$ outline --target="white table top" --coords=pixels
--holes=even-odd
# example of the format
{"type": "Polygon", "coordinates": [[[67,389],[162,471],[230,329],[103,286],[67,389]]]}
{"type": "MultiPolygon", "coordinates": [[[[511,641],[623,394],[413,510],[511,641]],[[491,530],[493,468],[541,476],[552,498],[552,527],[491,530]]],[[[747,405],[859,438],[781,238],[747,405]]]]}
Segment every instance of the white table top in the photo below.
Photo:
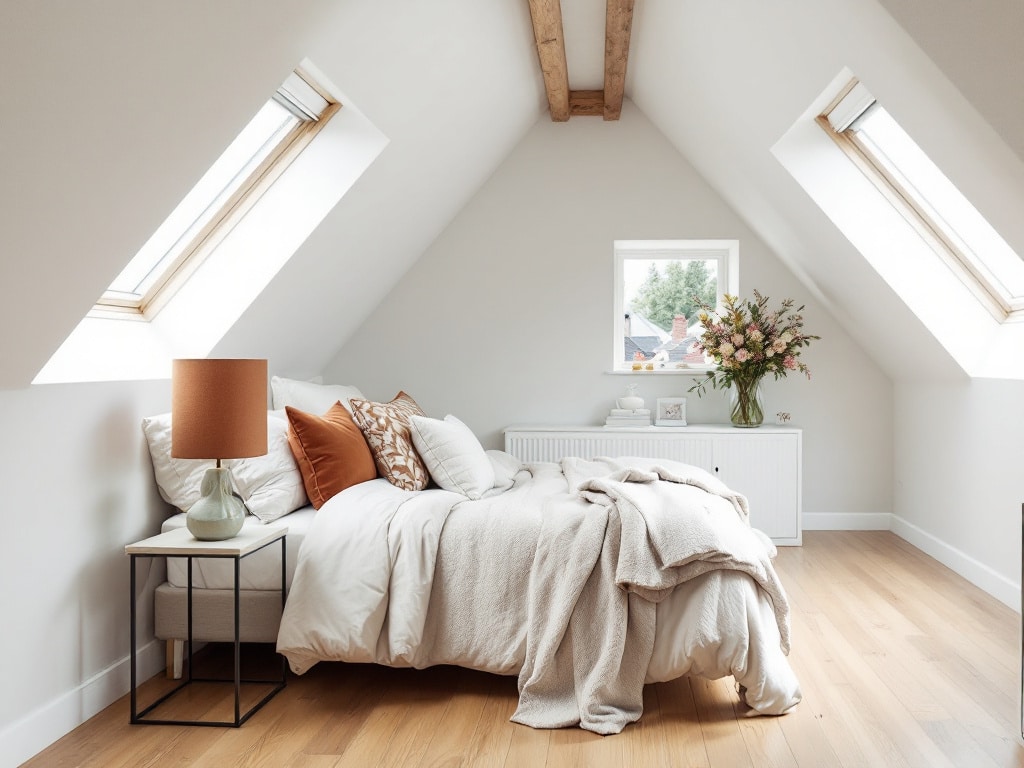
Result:
{"type": "Polygon", "coordinates": [[[190,555],[197,556],[210,555],[243,556],[287,534],[288,526],[276,523],[268,525],[248,526],[231,539],[219,541],[203,541],[196,539],[187,528],[178,528],[125,546],[126,555],[190,555]]]}

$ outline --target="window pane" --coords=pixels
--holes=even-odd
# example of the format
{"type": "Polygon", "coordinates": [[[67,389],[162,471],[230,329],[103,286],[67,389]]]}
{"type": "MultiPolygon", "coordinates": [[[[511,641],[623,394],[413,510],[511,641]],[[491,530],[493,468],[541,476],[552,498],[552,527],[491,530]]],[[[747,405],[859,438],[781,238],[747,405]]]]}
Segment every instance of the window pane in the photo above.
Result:
{"type": "Polygon", "coordinates": [[[623,262],[623,286],[624,334],[621,361],[652,360],[675,363],[683,362],[700,364],[704,362],[703,354],[692,352],[691,347],[700,333],[700,325],[696,318],[700,301],[712,306],[717,303],[718,287],[718,261],[710,259],[627,258],[623,262]]]}
{"type": "Polygon", "coordinates": [[[290,112],[274,101],[268,101],[220,157],[155,232],[111,285],[109,292],[140,298],[163,274],[169,262],[220,212],[226,202],[239,188],[257,166],[265,160],[281,141],[300,121],[290,112]]]}
{"type": "Polygon", "coordinates": [[[1006,300],[1024,296],[1024,263],[988,222],[888,113],[876,104],[853,129],[861,145],[894,180],[910,194],[921,213],[934,224],[951,243],[1006,300]]]}

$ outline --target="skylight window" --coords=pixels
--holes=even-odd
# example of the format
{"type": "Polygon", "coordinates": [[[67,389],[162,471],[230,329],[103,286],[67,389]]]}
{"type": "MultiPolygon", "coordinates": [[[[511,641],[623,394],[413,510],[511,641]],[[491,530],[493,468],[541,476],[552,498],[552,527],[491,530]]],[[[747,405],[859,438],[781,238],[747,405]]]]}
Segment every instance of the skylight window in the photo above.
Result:
{"type": "Polygon", "coordinates": [[[95,308],[99,310],[119,310],[151,317],[251,207],[339,108],[305,73],[295,72],[288,78],[159,227],[104,293],[95,308]]]}
{"type": "Polygon", "coordinates": [[[819,118],[818,122],[899,210],[972,292],[1000,322],[1013,317],[1024,317],[1024,262],[860,82],[854,80],[819,118]]]}

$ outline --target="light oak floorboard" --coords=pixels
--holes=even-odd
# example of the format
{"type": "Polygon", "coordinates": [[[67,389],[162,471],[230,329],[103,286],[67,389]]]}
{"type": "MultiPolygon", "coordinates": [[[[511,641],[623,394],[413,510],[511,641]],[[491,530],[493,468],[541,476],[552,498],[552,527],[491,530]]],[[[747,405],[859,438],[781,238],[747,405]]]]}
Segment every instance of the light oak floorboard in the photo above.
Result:
{"type": "MultiPolygon", "coordinates": [[[[478,768],[642,766],[824,768],[947,766],[970,768],[1000,768],[1024,765],[1019,726],[1019,615],[889,532],[806,532],[803,548],[781,548],[776,564],[792,603],[792,662],[805,697],[794,713],[778,718],[754,717],[738,699],[732,677],[714,681],[690,677],[646,687],[643,718],[617,736],[603,737],[577,729],[535,730],[509,722],[517,701],[516,679],[447,667],[416,671],[365,665],[321,664],[302,677],[290,677],[288,686],[240,729],[129,726],[126,696],[25,764],[29,768],[64,766],[99,768],[173,765],[308,768],[473,766],[478,768]]],[[[177,715],[219,714],[227,707],[224,690],[199,689],[165,706],[177,715]]],[[[160,675],[145,684],[148,697],[167,682],[160,675]]],[[[217,664],[216,647],[206,661],[217,664]]]]}

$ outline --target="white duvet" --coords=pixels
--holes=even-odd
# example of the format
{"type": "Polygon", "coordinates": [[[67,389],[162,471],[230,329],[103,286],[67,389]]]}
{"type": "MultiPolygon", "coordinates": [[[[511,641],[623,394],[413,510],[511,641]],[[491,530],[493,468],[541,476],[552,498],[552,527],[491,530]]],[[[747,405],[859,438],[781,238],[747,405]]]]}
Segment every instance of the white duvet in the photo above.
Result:
{"type": "Polygon", "coordinates": [[[511,487],[476,501],[445,490],[402,491],[379,479],[347,489],[321,507],[303,543],[281,624],[277,647],[298,675],[324,660],[421,667],[444,663],[519,677],[520,705],[512,719],[534,727],[580,726],[599,733],[615,733],[642,715],[642,685],[694,674],[715,678],[733,674],[746,701],[757,713],[783,714],[800,700],[799,686],[788,663],[788,605],[770,562],[775,547],[747,524],[745,501],[703,470],[668,461],[566,459],[560,464],[533,464],[516,473],[511,487]]]}

